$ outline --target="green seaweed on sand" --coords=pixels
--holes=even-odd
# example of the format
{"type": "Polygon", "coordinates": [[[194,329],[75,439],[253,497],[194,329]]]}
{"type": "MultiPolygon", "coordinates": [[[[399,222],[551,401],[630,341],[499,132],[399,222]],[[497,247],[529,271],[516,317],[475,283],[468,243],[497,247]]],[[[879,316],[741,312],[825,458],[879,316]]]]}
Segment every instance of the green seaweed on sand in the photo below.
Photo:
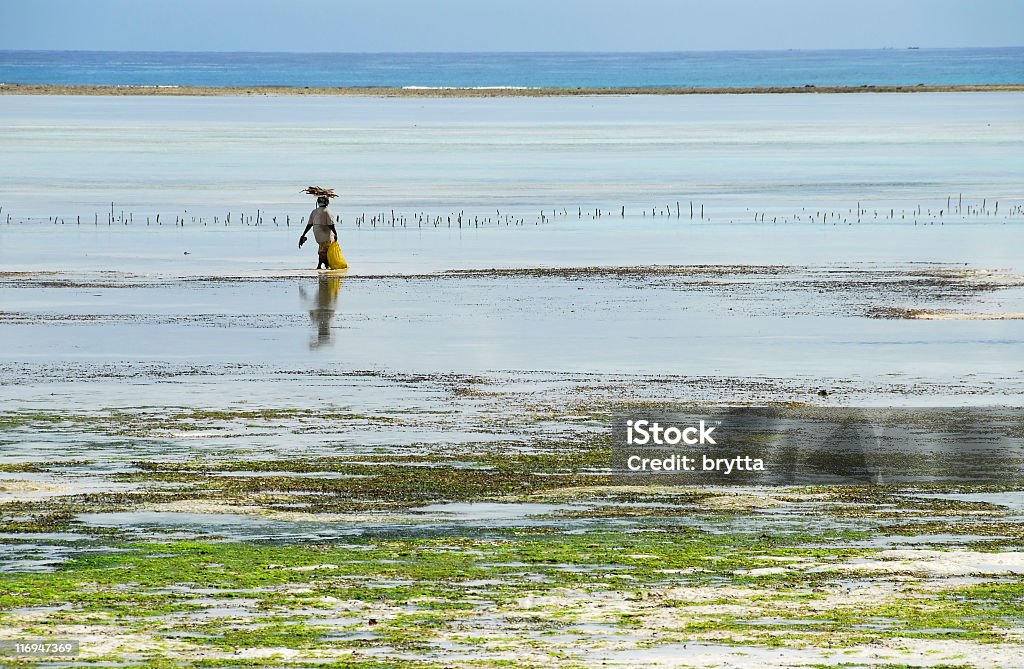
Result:
{"type": "Polygon", "coordinates": [[[220,409],[167,407],[161,408],[142,407],[135,409],[110,409],[87,412],[57,411],[50,412],[26,411],[0,413],[0,430],[30,429],[41,431],[65,430],[71,427],[95,434],[144,437],[164,435],[168,433],[276,426],[288,422],[307,430],[320,425],[374,424],[380,425],[401,423],[401,419],[392,415],[356,413],[339,408],[325,408],[316,410],[299,408],[226,408],[220,409]]]}
{"type": "Polygon", "coordinates": [[[880,549],[847,547],[864,534],[835,530],[825,533],[707,532],[695,528],[666,525],[646,531],[606,530],[579,534],[544,528],[513,529],[488,538],[458,537],[367,539],[346,543],[273,544],[191,541],[107,543],[98,551],[79,554],[52,573],[10,573],[0,578],[0,625],[40,633],[79,621],[147,634],[191,639],[194,646],[226,652],[284,647],[312,652],[324,649],[388,648],[390,653],[432,653],[447,643],[477,637],[485,648],[530,648],[560,652],[547,640],[574,634],[574,626],[591,620],[642,633],[651,644],[702,640],[767,647],[850,647],[886,639],[933,639],[996,643],[1020,623],[1021,584],[997,578],[967,586],[917,580],[874,579],[870,598],[850,597],[850,588],[867,588],[858,575],[830,568],[877,556],[880,549]],[[19,612],[59,607],[33,622],[22,621],[19,612]],[[229,615],[210,619],[202,615],[209,605],[227,607],[229,615]],[[487,632],[494,620],[503,620],[499,638],[487,632]]]}
{"type": "MultiPolygon", "coordinates": [[[[544,574],[548,580],[520,585],[511,580],[499,588],[505,590],[564,587],[592,581],[588,573],[564,568],[576,566],[603,568],[614,565],[628,570],[637,586],[666,581],[665,570],[699,567],[705,571],[696,579],[732,578],[735,571],[778,564],[767,556],[795,553],[826,561],[873,554],[874,549],[800,548],[800,542],[816,537],[804,535],[774,537],[770,543],[761,535],[721,535],[680,528],[674,534],[606,532],[586,534],[509,534],[503,538],[483,539],[447,537],[436,539],[398,539],[346,545],[318,544],[285,545],[197,541],[113,544],[112,550],[79,555],[51,574],[7,574],[4,579],[0,607],[61,602],[96,602],[109,600],[111,588],[139,596],[147,590],[180,585],[223,591],[244,590],[311,583],[321,592],[337,587],[351,594],[355,579],[396,579],[410,582],[433,593],[450,586],[462,596],[458,584],[470,580],[521,575],[524,571],[544,574]]],[[[390,588],[374,593],[374,599],[388,597],[390,588]]]]}

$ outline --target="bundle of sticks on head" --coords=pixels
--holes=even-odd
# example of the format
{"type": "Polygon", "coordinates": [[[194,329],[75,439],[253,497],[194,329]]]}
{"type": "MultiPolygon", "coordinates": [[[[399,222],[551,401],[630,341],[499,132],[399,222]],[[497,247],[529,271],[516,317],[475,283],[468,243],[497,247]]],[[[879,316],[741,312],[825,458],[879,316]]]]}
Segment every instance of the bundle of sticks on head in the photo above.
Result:
{"type": "Polygon", "coordinates": [[[333,198],[337,196],[333,188],[324,188],[317,186],[308,186],[305,190],[301,192],[313,195],[319,197],[333,198]]]}

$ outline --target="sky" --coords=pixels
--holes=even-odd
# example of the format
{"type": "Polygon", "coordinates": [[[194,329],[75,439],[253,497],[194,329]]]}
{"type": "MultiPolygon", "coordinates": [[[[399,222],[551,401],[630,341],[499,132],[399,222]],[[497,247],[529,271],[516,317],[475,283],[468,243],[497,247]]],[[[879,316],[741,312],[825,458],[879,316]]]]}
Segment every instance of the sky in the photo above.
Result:
{"type": "Polygon", "coordinates": [[[0,0],[0,49],[168,51],[412,52],[519,51],[673,51],[935,47],[1024,46],[1024,0],[288,0],[0,0]]]}

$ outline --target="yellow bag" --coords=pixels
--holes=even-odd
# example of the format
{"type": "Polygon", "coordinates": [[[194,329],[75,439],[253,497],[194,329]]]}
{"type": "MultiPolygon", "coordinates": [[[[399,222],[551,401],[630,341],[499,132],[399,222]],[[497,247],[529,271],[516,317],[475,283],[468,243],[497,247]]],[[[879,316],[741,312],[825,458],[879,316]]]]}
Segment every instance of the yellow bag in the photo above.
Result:
{"type": "Polygon", "coordinates": [[[335,270],[344,269],[348,268],[348,264],[337,241],[333,241],[328,248],[327,258],[330,269],[335,270]]]}

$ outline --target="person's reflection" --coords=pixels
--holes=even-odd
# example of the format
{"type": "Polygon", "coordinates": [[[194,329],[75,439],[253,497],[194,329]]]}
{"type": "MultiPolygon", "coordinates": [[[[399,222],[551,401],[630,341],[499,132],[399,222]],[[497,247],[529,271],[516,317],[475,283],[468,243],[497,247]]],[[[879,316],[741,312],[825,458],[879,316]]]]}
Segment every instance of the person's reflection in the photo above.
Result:
{"type": "Polygon", "coordinates": [[[343,279],[339,276],[319,276],[316,294],[311,296],[303,285],[299,289],[304,307],[308,309],[310,319],[315,327],[316,333],[310,340],[310,348],[314,350],[331,343],[331,327],[335,312],[336,303],[343,279]]]}

